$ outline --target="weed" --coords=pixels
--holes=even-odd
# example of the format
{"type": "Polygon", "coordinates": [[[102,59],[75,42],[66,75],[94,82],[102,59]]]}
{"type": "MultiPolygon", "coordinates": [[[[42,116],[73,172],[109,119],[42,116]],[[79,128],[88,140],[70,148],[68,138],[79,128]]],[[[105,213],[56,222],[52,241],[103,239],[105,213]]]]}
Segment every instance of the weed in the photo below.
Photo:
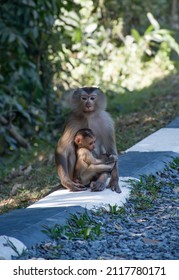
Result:
{"type": "Polygon", "coordinates": [[[66,239],[71,239],[78,238],[83,239],[85,240],[89,238],[93,240],[95,239],[95,236],[99,236],[101,233],[101,223],[98,223],[91,218],[93,217],[90,217],[86,210],[85,213],[75,214],[71,214],[71,215],[66,225],[59,225],[57,224],[52,227],[47,226],[45,225],[43,226],[44,230],[41,231],[46,234],[51,238],[56,240],[65,238],[66,239]]]}
{"type": "Polygon", "coordinates": [[[112,215],[116,215],[123,216],[125,213],[125,208],[123,207],[118,206],[117,204],[113,205],[108,204],[109,208],[109,209],[108,213],[112,215]]]}
{"type": "Polygon", "coordinates": [[[171,163],[170,162],[168,168],[171,168],[175,170],[179,169],[179,157],[176,158],[175,157],[171,163]]]}
{"type": "Polygon", "coordinates": [[[41,230],[42,232],[46,234],[52,239],[58,240],[59,239],[63,238],[68,239],[68,235],[66,234],[66,230],[67,226],[56,224],[52,227],[50,227],[46,225],[43,225],[44,230],[41,230]]]}
{"type": "Polygon", "coordinates": [[[158,182],[155,176],[151,175],[147,176],[141,176],[139,181],[133,180],[130,181],[132,186],[133,186],[131,193],[131,199],[134,204],[134,208],[139,210],[143,210],[154,207],[153,206],[154,200],[157,198],[158,194],[159,191],[162,185],[161,186],[161,182],[158,182]]]}
{"type": "Polygon", "coordinates": [[[22,252],[20,253],[17,248],[12,241],[8,238],[6,238],[6,242],[7,242],[5,245],[10,247],[17,255],[18,259],[19,258],[23,256],[27,253],[27,249],[23,248],[22,252]]]}

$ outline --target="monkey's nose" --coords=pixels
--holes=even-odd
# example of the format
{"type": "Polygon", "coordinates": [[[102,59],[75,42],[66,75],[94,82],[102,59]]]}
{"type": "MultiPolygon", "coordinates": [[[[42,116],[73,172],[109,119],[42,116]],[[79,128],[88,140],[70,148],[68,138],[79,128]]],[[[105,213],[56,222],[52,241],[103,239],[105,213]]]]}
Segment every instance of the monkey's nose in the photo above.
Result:
{"type": "Polygon", "coordinates": [[[89,109],[91,106],[90,102],[86,102],[86,107],[89,109]]]}

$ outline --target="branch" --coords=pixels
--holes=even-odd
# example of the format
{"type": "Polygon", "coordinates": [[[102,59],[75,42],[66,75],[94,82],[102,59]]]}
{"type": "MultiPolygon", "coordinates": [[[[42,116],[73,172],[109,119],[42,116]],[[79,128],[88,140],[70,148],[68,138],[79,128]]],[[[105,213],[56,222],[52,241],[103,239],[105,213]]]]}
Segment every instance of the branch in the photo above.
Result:
{"type": "Polygon", "coordinates": [[[8,128],[9,133],[13,136],[22,147],[27,148],[30,146],[27,140],[26,140],[19,134],[18,133],[15,126],[11,125],[9,125],[8,128]]]}
{"type": "Polygon", "coordinates": [[[3,125],[7,126],[7,129],[9,133],[10,133],[12,137],[16,139],[16,140],[22,147],[27,148],[30,146],[27,140],[24,139],[17,131],[16,127],[13,125],[8,123],[8,121],[5,117],[1,116],[0,117],[0,123],[3,125]]]}
{"type": "Polygon", "coordinates": [[[0,123],[4,125],[8,125],[8,121],[2,116],[0,116],[0,123]]]}

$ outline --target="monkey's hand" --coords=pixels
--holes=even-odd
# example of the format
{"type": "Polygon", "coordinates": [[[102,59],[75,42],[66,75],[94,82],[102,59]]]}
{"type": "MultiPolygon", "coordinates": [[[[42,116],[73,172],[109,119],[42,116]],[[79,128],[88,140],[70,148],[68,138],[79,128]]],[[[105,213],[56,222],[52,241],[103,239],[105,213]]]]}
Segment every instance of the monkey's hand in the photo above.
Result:
{"type": "Polygon", "coordinates": [[[118,160],[118,156],[116,155],[110,155],[109,158],[109,160],[113,160],[113,162],[117,162],[118,160]]]}
{"type": "Polygon", "coordinates": [[[118,156],[114,155],[110,155],[106,161],[105,162],[106,164],[115,163],[118,161],[118,156]]]}
{"type": "Polygon", "coordinates": [[[62,185],[70,191],[73,192],[80,191],[84,191],[88,189],[85,187],[85,186],[78,182],[74,182],[74,181],[69,180],[64,183],[62,185]]]}
{"type": "Polygon", "coordinates": [[[84,191],[87,190],[87,187],[86,187],[80,183],[78,183],[72,182],[72,183],[69,190],[72,192],[80,191],[84,191]]]}
{"type": "Polygon", "coordinates": [[[74,183],[71,189],[69,190],[73,192],[80,191],[86,191],[87,189],[87,187],[81,184],[79,184],[75,183],[75,185],[74,183]]]}

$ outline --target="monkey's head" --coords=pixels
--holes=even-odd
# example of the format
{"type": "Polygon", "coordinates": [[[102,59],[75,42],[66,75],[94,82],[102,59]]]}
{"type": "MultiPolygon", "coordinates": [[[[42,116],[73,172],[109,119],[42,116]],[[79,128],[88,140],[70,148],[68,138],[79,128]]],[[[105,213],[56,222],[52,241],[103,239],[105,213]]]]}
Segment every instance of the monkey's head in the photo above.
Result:
{"type": "Polygon", "coordinates": [[[85,129],[81,129],[78,131],[77,132],[74,138],[74,141],[77,147],[80,148],[86,148],[91,151],[93,151],[95,147],[95,144],[96,138],[92,130],[87,128],[83,128],[85,129]]]}
{"type": "Polygon", "coordinates": [[[106,108],[106,98],[104,94],[99,88],[95,87],[82,87],[84,88],[79,88],[74,91],[72,97],[72,111],[80,114],[81,113],[92,113],[100,110],[105,110],[106,108]]]}

